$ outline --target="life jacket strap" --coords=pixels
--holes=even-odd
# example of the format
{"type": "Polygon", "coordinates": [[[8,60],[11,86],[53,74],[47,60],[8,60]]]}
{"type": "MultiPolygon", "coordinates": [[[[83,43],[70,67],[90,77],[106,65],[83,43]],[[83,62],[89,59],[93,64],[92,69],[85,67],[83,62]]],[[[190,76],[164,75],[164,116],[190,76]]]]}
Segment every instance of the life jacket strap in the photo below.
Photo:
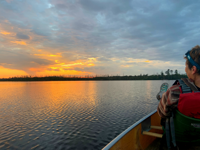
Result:
{"type": "Polygon", "coordinates": [[[192,92],[191,88],[184,83],[185,82],[180,79],[178,79],[178,81],[182,90],[182,93],[191,93],[192,92]]]}
{"type": "Polygon", "coordinates": [[[176,147],[176,143],[175,134],[174,119],[174,115],[172,111],[172,116],[170,118],[170,125],[171,135],[173,146],[176,147]]]}
{"type": "Polygon", "coordinates": [[[169,118],[166,118],[165,126],[166,136],[166,141],[168,149],[170,149],[171,148],[170,143],[170,133],[169,122],[169,118]]]}

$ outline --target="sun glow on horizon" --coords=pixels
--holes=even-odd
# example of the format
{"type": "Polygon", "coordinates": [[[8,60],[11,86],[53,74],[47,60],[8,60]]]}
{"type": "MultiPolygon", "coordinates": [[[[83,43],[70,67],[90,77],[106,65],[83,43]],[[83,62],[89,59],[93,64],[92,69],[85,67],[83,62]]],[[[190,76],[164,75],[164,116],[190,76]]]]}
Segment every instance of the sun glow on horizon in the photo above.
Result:
{"type": "Polygon", "coordinates": [[[50,68],[53,70],[46,70],[41,72],[37,72],[36,75],[37,76],[45,76],[43,75],[50,76],[66,76],[73,75],[71,76],[76,75],[81,75],[79,76],[88,75],[94,75],[93,73],[84,71],[70,70],[64,70],[64,69],[57,71],[56,70],[60,68],[50,68]]]}
{"type": "Polygon", "coordinates": [[[13,69],[5,68],[1,66],[0,65],[0,69],[1,75],[0,73],[0,78],[6,78],[16,76],[21,76],[28,75],[25,71],[21,70],[13,69]]]}

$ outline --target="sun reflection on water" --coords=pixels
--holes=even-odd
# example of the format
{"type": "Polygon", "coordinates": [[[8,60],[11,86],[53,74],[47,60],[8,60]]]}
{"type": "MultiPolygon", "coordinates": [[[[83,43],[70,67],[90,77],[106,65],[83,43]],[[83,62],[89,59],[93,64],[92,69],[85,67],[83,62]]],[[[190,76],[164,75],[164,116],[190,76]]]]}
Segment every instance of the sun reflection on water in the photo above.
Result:
{"type": "MultiPolygon", "coordinates": [[[[34,141],[43,140],[41,141],[50,140],[51,141],[54,134],[62,134],[67,135],[72,137],[80,133],[79,128],[82,127],[81,123],[85,121],[92,121],[96,119],[92,114],[96,106],[96,82],[87,82],[83,81],[71,82],[48,82],[50,81],[41,83],[42,82],[4,82],[0,83],[0,120],[4,120],[0,126],[2,133],[2,138],[6,138],[9,142],[7,140],[7,146],[11,143],[15,143],[17,139],[23,141],[21,146],[24,147],[35,148],[39,146],[38,144],[34,145],[30,145],[34,141]]],[[[0,144],[6,146],[6,143],[0,139],[0,144]]]]}

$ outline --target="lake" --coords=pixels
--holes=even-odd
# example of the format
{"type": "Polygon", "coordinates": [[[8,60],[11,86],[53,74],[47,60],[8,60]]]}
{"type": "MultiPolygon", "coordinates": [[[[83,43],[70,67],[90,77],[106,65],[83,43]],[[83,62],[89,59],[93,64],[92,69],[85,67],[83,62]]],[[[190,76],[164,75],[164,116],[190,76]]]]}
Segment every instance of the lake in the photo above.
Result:
{"type": "Polygon", "coordinates": [[[114,138],[123,131],[137,121],[149,113],[157,108],[158,103],[156,96],[162,83],[167,82],[171,86],[174,81],[164,80],[154,81],[156,80],[146,81],[132,81],[52,81],[30,82],[0,82],[0,149],[25,149],[35,149],[39,150],[43,149],[48,150],[100,150],[114,138]]]}

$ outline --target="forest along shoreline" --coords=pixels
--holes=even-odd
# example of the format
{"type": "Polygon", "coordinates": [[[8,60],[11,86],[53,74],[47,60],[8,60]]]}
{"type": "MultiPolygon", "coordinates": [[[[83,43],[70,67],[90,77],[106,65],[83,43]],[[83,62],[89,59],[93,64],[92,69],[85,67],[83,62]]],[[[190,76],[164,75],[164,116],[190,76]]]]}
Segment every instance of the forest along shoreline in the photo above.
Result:
{"type": "Polygon", "coordinates": [[[46,76],[42,77],[32,76],[11,77],[7,78],[0,78],[0,81],[83,81],[108,80],[174,80],[182,78],[187,78],[187,75],[185,74],[179,74],[177,70],[176,69],[173,74],[173,71],[173,70],[168,69],[164,74],[162,70],[160,74],[147,75],[149,74],[131,75],[122,75],[124,76],[117,75],[113,76],[105,75],[97,76],[99,75],[93,76],[91,76],[87,75],[83,77],[84,76],[46,76]]]}

